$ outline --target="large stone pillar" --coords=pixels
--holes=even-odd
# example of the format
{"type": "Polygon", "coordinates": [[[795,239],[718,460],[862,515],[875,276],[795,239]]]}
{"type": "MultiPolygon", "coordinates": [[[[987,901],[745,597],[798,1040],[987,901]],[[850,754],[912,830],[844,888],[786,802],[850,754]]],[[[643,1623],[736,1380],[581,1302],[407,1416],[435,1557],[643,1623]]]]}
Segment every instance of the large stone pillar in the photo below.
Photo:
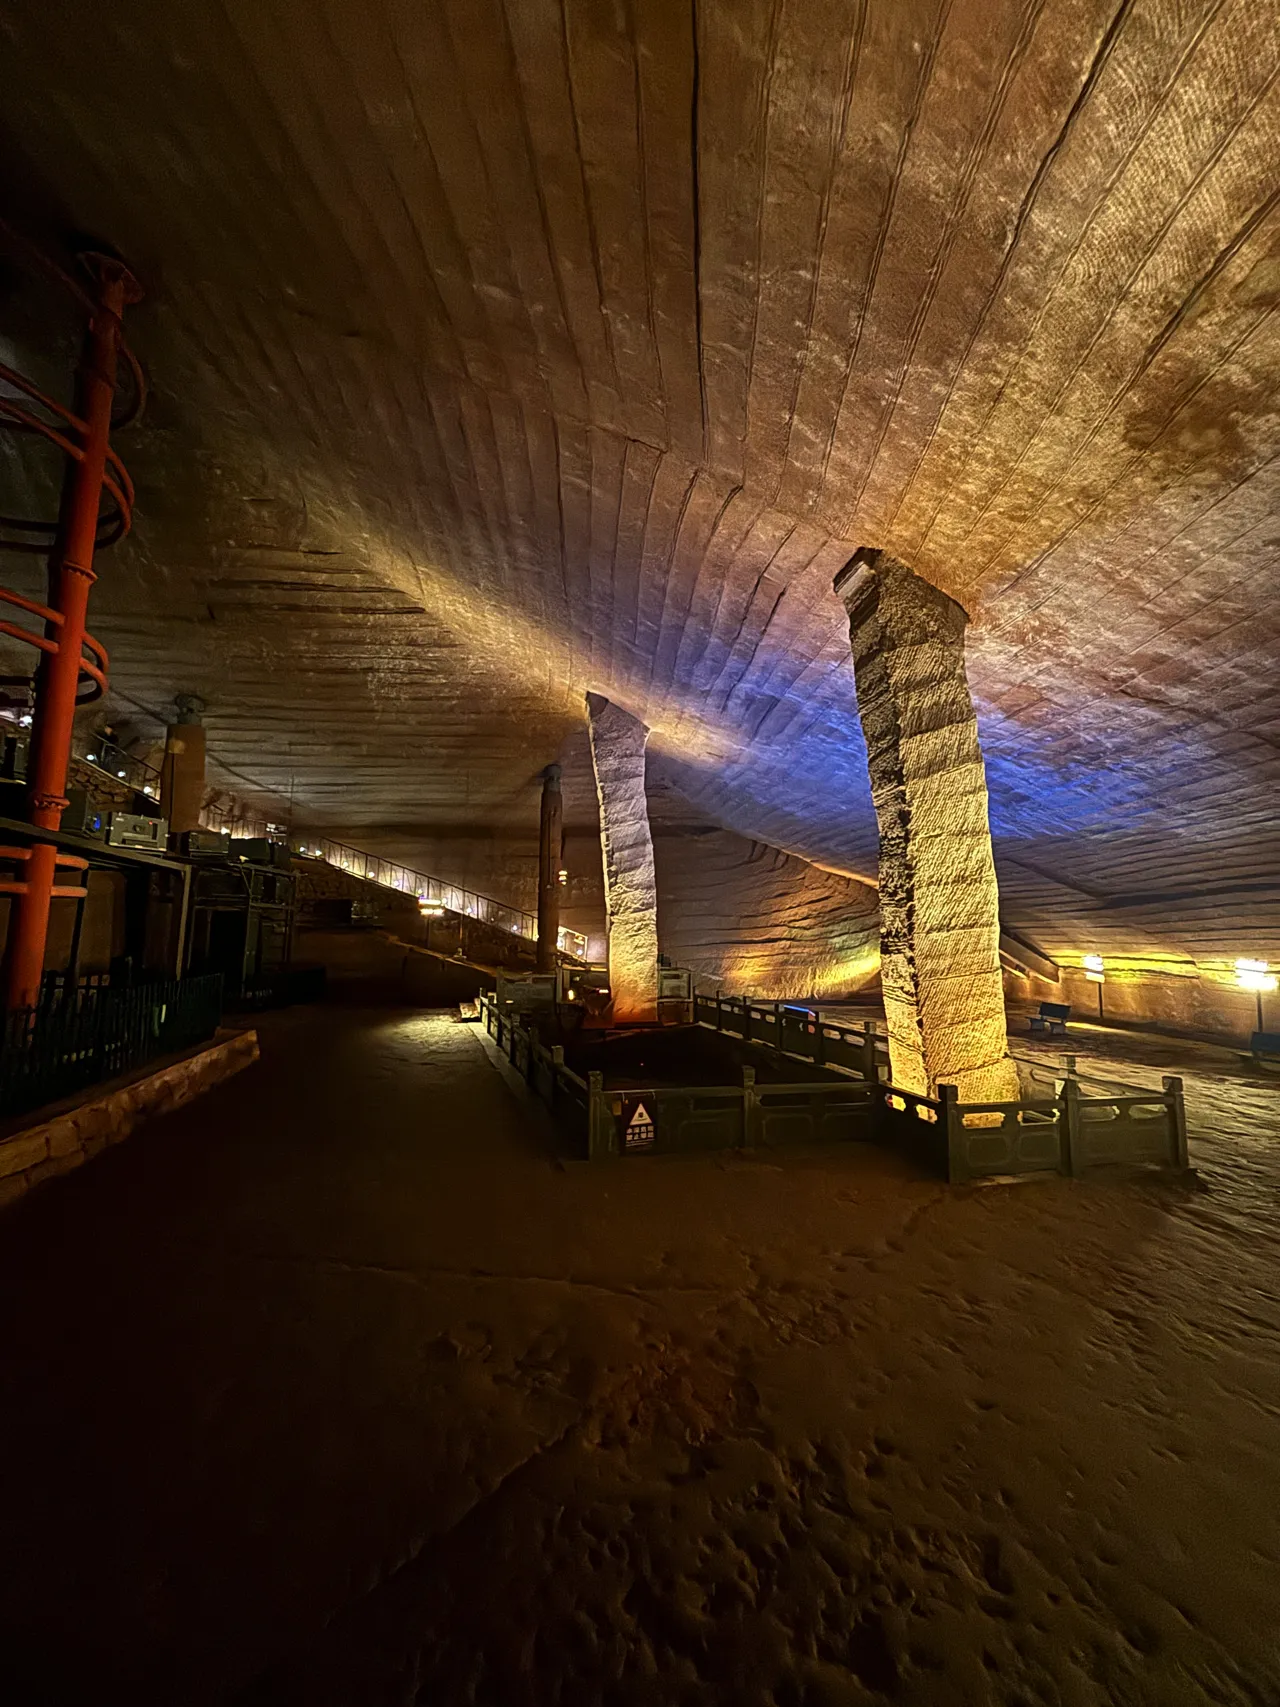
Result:
{"type": "Polygon", "coordinates": [[[961,1102],[1017,1100],[1017,1071],[1008,1054],[999,943],[998,891],[990,838],[985,772],[964,665],[965,613],[961,606],[883,551],[863,548],[834,579],[849,615],[858,704],[880,834],[879,874],[883,983],[893,1080],[904,1089],[933,1094],[940,1083],[956,1084],[961,1102]]]}
{"type": "Polygon", "coordinates": [[[195,695],[178,695],[175,700],[178,721],[167,728],[160,787],[160,812],[167,820],[171,833],[198,829],[204,801],[206,748],[205,731],[201,721],[205,703],[195,695]]]}
{"type": "Polygon", "coordinates": [[[608,958],[613,1022],[621,1024],[657,1021],[658,961],[656,882],[645,786],[645,746],[649,729],[637,719],[598,694],[587,694],[591,748],[599,803],[608,935],[608,958]]]}
{"type": "Polygon", "coordinates": [[[537,906],[537,969],[541,972],[555,971],[557,960],[560,900],[559,874],[562,844],[562,815],[561,766],[553,764],[544,769],[540,819],[538,897],[537,906]]]}

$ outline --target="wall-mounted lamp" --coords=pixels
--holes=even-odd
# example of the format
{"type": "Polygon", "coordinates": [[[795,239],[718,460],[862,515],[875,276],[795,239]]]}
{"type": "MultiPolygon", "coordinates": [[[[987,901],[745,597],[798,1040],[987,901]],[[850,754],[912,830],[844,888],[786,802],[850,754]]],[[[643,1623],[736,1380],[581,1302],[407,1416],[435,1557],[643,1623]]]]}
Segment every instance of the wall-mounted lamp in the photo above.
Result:
{"type": "Polygon", "coordinates": [[[1260,1033],[1265,1030],[1263,1007],[1263,994],[1277,990],[1277,976],[1269,971],[1269,961],[1251,958],[1240,958],[1235,961],[1236,982],[1240,988],[1256,994],[1257,1029],[1260,1033]]]}
{"type": "Polygon", "coordinates": [[[562,887],[567,885],[569,877],[569,873],[567,869],[561,868],[557,874],[558,882],[562,887]]]}
{"type": "Polygon", "coordinates": [[[1104,1019],[1103,985],[1105,981],[1104,959],[1094,952],[1081,957],[1087,980],[1098,985],[1098,1018],[1101,1023],[1104,1019]]]}
{"type": "Polygon", "coordinates": [[[1269,971],[1269,962],[1257,959],[1242,958],[1235,961],[1235,968],[1237,983],[1243,989],[1259,993],[1275,991],[1277,987],[1277,976],[1269,971]]]}

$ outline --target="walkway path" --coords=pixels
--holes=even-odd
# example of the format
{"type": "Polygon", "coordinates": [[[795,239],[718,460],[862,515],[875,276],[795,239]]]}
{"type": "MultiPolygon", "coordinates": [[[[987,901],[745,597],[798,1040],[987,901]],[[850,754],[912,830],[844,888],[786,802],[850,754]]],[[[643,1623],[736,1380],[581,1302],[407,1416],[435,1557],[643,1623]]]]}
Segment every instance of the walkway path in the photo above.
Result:
{"type": "Polygon", "coordinates": [[[1279,1092],[1208,1068],[1190,1084],[1194,1158],[1206,1165],[1207,1191],[1054,1183],[951,1193],[866,1149],[787,1162],[652,1157],[594,1169],[556,1164],[474,1033],[442,1016],[317,1008],[271,1018],[260,1065],[0,1219],[0,1426],[6,1474],[0,1509],[0,1681],[11,1700],[104,1707],[369,1707],[848,1703],[1250,1703],[1280,1692],[1279,1092]]]}

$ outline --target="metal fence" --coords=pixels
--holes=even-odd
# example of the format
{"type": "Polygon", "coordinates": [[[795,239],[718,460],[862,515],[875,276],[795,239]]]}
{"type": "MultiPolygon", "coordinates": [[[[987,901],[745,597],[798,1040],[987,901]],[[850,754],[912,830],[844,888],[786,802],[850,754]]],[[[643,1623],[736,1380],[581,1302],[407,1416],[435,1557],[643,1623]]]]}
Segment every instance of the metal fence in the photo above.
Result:
{"type": "MultiPolygon", "coordinates": [[[[429,876],[401,864],[323,837],[307,836],[293,839],[292,849],[304,857],[319,858],[352,876],[416,897],[419,901],[474,919],[530,940],[537,940],[536,915],[506,905],[491,898],[429,876]]],[[[587,941],[585,935],[560,927],[557,944],[561,951],[581,961],[586,959],[587,941]]]]}
{"type": "Polygon", "coordinates": [[[94,736],[77,734],[73,739],[73,755],[92,765],[106,776],[159,801],[161,770],[110,742],[94,736]]]}
{"type": "Polygon", "coordinates": [[[809,1010],[779,1004],[697,997],[698,1023],[794,1057],[837,1070],[820,1083],[757,1084],[754,1070],[746,1066],[739,1086],[606,1087],[598,1071],[581,1078],[564,1065],[563,1049],[546,1047],[511,1009],[484,995],[479,999],[486,1029],[546,1103],[564,1114],[578,1153],[594,1160],[636,1152],[655,1153],[713,1149],[746,1149],[855,1140],[884,1143],[950,1182],[1054,1172],[1076,1177],[1096,1165],[1153,1165],[1181,1172],[1189,1166],[1182,1079],[1166,1076],[1160,1092],[1081,1081],[1069,1065],[1055,1085],[1011,1103],[960,1104],[955,1086],[941,1085],[936,1098],[902,1090],[888,1083],[887,1046],[874,1021],[857,1026],[821,1020],[809,1010]]]}
{"type": "Polygon", "coordinates": [[[71,990],[57,991],[37,1008],[18,1009],[7,1016],[0,1031],[0,1116],[19,1114],[57,1100],[141,1066],[152,1059],[191,1047],[210,1038],[217,1029],[222,1009],[222,977],[213,975],[132,985],[82,984],[71,990]]]}

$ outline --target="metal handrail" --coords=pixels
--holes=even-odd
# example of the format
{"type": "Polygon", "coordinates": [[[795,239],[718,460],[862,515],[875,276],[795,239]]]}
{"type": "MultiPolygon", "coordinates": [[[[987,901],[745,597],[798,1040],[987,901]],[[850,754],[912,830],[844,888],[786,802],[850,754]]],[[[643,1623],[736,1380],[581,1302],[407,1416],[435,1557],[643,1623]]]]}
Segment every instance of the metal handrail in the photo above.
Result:
{"type": "MultiPolygon", "coordinates": [[[[0,424],[10,430],[31,433],[46,439],[75,462],[84,460],[89,424],[67,407],[38,389],[24,374],[0,362],[0,382],[55,418],[51,421],[17,403],[14,396],[0,393],[0,424]],[[70,428],[75,437],[69,437],[57,423],[70,428]]],[[[135,491],[131,478],[117,453],[109,446],[105,450],[106,469],[101,483],[113,500],[115,508],[106,518],[98,518],[95,545],[99,550],[119,541],[131,529],[135,491]]],[[[45,555],[61,524],[59,520],[14,518],[0,516],[0,525],[16,532],[41,536],[33,541],[6,540],[6,550],[45,555]]],[[[9,596],[14,603],[22,602],[38,614],[47,615],[44,609],[9,596]]],[[[29,638],[18,630],[16,638],[29,638]]]]}
{"type": "MultiPolygon", "coordinates": [[[[506,930],[525,939],[537,941],[536,916],[470,890],[325,837],[309,836],[291,839],[292,850],[304,857],[317,857],[355,877],[413,896],[419,900],[506,930]]],[[[560,927],[557,947],[578,960],[586,960],[587,938],[583,934],[560,927]]]]}
{"type": "Polygon", "coordinates": [[[120,781],[158,800],[161,773],[158,767],[97,736],[85,736],[77,734],[73,739],[72,753],[75,758],[92,766],[110,779],[120,781]]]}

